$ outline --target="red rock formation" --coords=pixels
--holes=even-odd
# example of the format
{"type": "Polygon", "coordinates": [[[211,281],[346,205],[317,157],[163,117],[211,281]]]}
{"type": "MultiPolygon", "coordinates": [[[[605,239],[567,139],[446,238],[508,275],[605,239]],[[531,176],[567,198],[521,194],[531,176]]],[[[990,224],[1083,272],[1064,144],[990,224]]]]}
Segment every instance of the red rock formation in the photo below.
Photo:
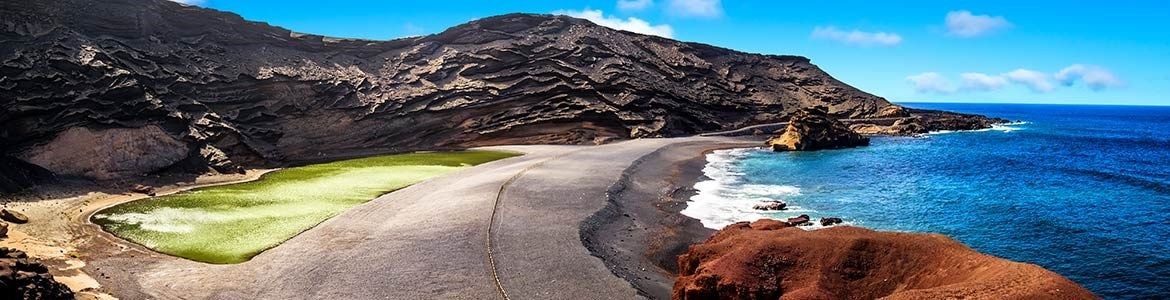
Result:
{"type": "Polygon", "coordinates": [[[679,256],[679,276],[674,286],[673,299],[927,299],[1097,299],[1092,293],[1060,275],[1035,265],[1014,262],[979,253],[942,235],[881,232],[855,227],[836,227],[812,231],[797,229],[775,220],[761,220],[753,223],[743,222],[730,225],[717,233],[703,244],[692,246],[686,254],[679,256]]]}

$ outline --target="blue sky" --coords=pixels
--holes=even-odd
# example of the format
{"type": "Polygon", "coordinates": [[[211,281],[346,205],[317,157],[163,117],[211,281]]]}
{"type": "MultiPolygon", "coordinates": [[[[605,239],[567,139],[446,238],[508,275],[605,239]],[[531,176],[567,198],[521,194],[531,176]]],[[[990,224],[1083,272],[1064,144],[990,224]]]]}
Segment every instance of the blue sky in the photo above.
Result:
{"type": "Polygon", "coordinates": [[[385,40],[406,36],[436,33],[448,27],[479,18],[511,12],[556,13],[586,17],[604,25],[751,52],[804,55],[840,80],[894,101],[937,102],[983,102],[1170,105],[1170,4],[1159,1],[1125,1],[1121,3],[1098,1],[902,1],[896,2],[840,0],[828,3],[812,1],[624,0],[572,1],[415,1],[183,0],[193,4],[237,13],[247,18],[306,33],[385,40]]]}

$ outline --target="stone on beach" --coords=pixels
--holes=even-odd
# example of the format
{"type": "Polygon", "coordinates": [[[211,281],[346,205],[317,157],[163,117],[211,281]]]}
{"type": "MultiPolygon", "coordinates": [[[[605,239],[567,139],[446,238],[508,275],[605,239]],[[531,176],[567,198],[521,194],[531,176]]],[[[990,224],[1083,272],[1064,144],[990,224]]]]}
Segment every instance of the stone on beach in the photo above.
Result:
{"type": "Polygon", "coordinates": [[[74,299],[74,294],[69,288],[54,279],[46,266],[38,261],[30,259],[26,253],[22,251],[8,248],[0,248],[0,299],[42,299],[46,300],[65,299],[74,299]]]}

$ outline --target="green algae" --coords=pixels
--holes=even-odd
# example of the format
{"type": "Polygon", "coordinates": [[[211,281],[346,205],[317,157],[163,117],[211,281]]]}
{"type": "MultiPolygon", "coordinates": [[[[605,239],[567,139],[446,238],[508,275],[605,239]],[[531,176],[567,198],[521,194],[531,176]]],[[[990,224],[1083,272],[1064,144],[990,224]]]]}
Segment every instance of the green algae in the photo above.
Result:
{"type": "Polygon", "coordinates": [[[387,193],[433,177],[483,163],[517,155],[513,153],[490,151],[462,151],[458,152],[434,152],[388,155],[339,161],[284,169],[265,174],[261,179],[250,182],[200,188],[179,193],[120,204],[101,211],[93,216],[92,221],[115,235],[160,252],[202,262],[225,264],[243,262],[348,209],[387,193]]]}

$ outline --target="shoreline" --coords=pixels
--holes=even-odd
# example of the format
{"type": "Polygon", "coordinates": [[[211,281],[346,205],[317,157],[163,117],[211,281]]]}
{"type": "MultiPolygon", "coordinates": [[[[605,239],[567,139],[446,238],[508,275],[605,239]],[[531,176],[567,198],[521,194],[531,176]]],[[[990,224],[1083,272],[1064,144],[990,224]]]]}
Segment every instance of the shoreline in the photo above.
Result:
{"type": "MultiPolygon", "coordinates": [[[[117,299],[105,291],[99,278],[105,275],[98,269],[93,269],[90,263],[92,255],[109,252],[97,248],[118,247],[120,252],[132,249],[136,251],[163,255],[133,242],[113,235],[90,221],[91,216],[104,209],[121,204],[151,198],[148,194],[129,192],[122,182],[101,182],[80,184],[72,183],[39,187],[37,192],[6,199],[5,207],[20,211],[31,217],[28,224],[11,224],[8,236],[0,241],[1,246],[25,251],[48,266],[52,275],[78,294],[78,299],[117,299]]],[[[203,174],[187,181],[176,178],[154,178],[145,181],[152,183],[167,182],[155,188],[156,196],[167,195],[204,187],[232,184],[258,180],[265,174],[279,169],[250,169],[244,174],[203,174]]]]}
{"type": "Polygon", "coordinates": [[[581,223],[580,235],[582,243],[594,257],[600,258],[611,272],[634,286],[640,296],[655,299],[669,299],[677,272],[677,257],[692,245],[701,243],[717,231],[704,227],[699,220],[682,214],[691,196],[698,192],[692,186],[705,178],[702,171],[707,162],[706,156],[714,150],[758,146],[762,143],[753,139],[743,138],[736,141],[701,141],[668,145],[643,156],[626,168],[619,180],[610,187],[606,206],[581,223]]]}

